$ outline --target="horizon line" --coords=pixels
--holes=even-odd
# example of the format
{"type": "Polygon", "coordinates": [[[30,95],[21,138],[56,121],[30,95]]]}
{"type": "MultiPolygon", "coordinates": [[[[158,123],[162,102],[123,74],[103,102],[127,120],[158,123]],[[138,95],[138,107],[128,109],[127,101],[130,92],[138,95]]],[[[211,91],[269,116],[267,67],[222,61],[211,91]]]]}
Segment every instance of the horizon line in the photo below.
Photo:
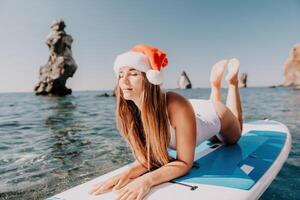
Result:
{"type": "MultiPolygon", "coordinates": [[[[114,90],[112,89],[104,89],[94,90],[96,89],[88,90],[90,89],[82,90],[73,90],[72,88],[72,93],[75,92],[104,92],[108,91],[111,92],[114,90]]],[[[261,86],[249,86],[245,88],[269,88],[274,86],[277,87],[288,87],[290,86],[273,85],[263,85],[261,86]]],[[[19,93],[34,93],[34,91],[10,91],[4,92],[0,91],[0,94],[4,94],[19,93]]],[[[187,89],[183,89],[176,87],[178,88],[162,88],[162,90],[177,90],[175,89],[182,90],[189,90],[187,89]]],[[[191,89],[209,89],[212,87],[194,87],[192,88],[188,88],[191,89]]],[[[227,89],[227,87],[221,87],[221,89],[227,89]]],[[[243,87],[240,87],[238,88],[243,89],[243,87]]],[[[40,96],[44,96],[42,95],[37,95],[40,96]]]]}

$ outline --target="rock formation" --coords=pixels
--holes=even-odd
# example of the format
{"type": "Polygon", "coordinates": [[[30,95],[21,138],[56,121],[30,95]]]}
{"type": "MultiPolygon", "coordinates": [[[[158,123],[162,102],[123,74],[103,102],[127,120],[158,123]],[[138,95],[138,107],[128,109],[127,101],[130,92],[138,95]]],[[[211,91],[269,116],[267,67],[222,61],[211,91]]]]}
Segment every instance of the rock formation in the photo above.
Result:
{"type": "Polygon", "coordinates": [[[117,87],[115,87],[112,92],[112,94],[111,94],[107,92],[106,92],[96,95],[98,97],[116,97],[116,93],[117,87]]]}
{"type": "Polygon", "coordinates": [[[192,84],[187,75],[185,71],[184,70],[179,78],[178,83],[178,87],[182,89],[187,89],[192,88],[192,84]]]}
{"type": "Polygon", "coordinates": [[[47,37],[46,45],[47,44],[49,48],[50,54],[48,61],[45,65],[41,66],[39,72],[39,80],[34,90],[37,95],[49,95],[62,96],[67,95],[72,93],[72,90],[67,88],[65,85],[68,78],[73,76],[77,69],[77,65],[74,60],[72,56],[71,45],[74,39],[63,30],[66,26],[63,20],[59,19],[52,22],[50,28],[52,29],[47,37]]]}
{"type": "Polygon", "coordinates": [[[247,75],[248,77],[247,73],[242,73],[240,77],[240,87],[246,88],[247,86],[247,75]]]}
{"type": "Polygon", "coordinates": [[[289,57],[286,61],[284,65],[284,80],[282,85],[285,86],[293,86],[295,89],[300,88],[300,44],[296,44],[292,49],[290,53],[289,57]]]}
{"type": "Polygon", "coordinates": [[[292,89],[296,90],[300,90],[300,85],[297,85],[292,89]]]}
{"type": "MultiPolygon", "coordinates": [[[[110,95],[106,92],[96,95],[98,97],[110,97],[110,95]]],[[[112,96],[112,95],[111,94],[111,96],[112,96]]]]}

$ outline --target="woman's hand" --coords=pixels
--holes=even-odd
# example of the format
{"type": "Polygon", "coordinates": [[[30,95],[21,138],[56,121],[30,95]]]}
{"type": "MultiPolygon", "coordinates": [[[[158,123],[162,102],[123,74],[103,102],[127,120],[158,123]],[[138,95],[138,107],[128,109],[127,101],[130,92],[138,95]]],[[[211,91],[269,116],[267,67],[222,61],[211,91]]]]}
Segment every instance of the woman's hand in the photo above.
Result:
{"type": "Polygon", "coordinates": [[[97,195],[105,193],[111,191],[112,189],[116,190],[121,188],[127,184],[132,180],[130,177],[130,173],[129,171],[125,171],[125,172],[119,174],[115,176],[110,178],[107,180],[103,182],[101,182],[93,186],[92,190],[89,193],[92,195],[97,195]]]}
{"type": "Polygon", "coordinates": [[[132,181],[124,187],[119,190],[115,191],[117,192],[117,200],[142,200],[149,192],[151,188],[151,184],[149,179],[146,175],[142,175],[144,176],[141,176],[132,181]]]}

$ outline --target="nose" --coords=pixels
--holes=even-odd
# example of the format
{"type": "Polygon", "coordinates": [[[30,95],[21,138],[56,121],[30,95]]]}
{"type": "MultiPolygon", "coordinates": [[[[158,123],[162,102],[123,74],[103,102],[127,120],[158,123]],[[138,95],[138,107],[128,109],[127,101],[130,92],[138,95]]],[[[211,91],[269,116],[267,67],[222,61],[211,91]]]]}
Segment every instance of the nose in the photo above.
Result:
{"type": "Polygon", "coordinates": [[[124,81],[125,83],[129,83],[129,79],[127,75],[124,76],[124,81]]]}
{"type": "Polygon", "coordinates": [[[128,85],[130,82],[128,77],[127,74],[124,74],[123,79],[122,77],[121,81],[123,84],[128,85]]]}

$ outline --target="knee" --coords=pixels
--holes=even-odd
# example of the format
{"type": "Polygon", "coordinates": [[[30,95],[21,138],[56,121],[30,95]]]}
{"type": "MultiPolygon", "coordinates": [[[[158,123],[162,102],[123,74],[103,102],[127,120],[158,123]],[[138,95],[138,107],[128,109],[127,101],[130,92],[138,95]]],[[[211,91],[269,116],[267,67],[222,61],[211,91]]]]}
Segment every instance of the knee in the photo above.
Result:
{"type": "Polygon", "coordinates": [[[229,145],[233,145],[237,143],[239,140],[241,136],[241,131],[237,131],[234,135],[233,133],[232,136],[227,138],[225,141],[225,144],[229,145]]]}

